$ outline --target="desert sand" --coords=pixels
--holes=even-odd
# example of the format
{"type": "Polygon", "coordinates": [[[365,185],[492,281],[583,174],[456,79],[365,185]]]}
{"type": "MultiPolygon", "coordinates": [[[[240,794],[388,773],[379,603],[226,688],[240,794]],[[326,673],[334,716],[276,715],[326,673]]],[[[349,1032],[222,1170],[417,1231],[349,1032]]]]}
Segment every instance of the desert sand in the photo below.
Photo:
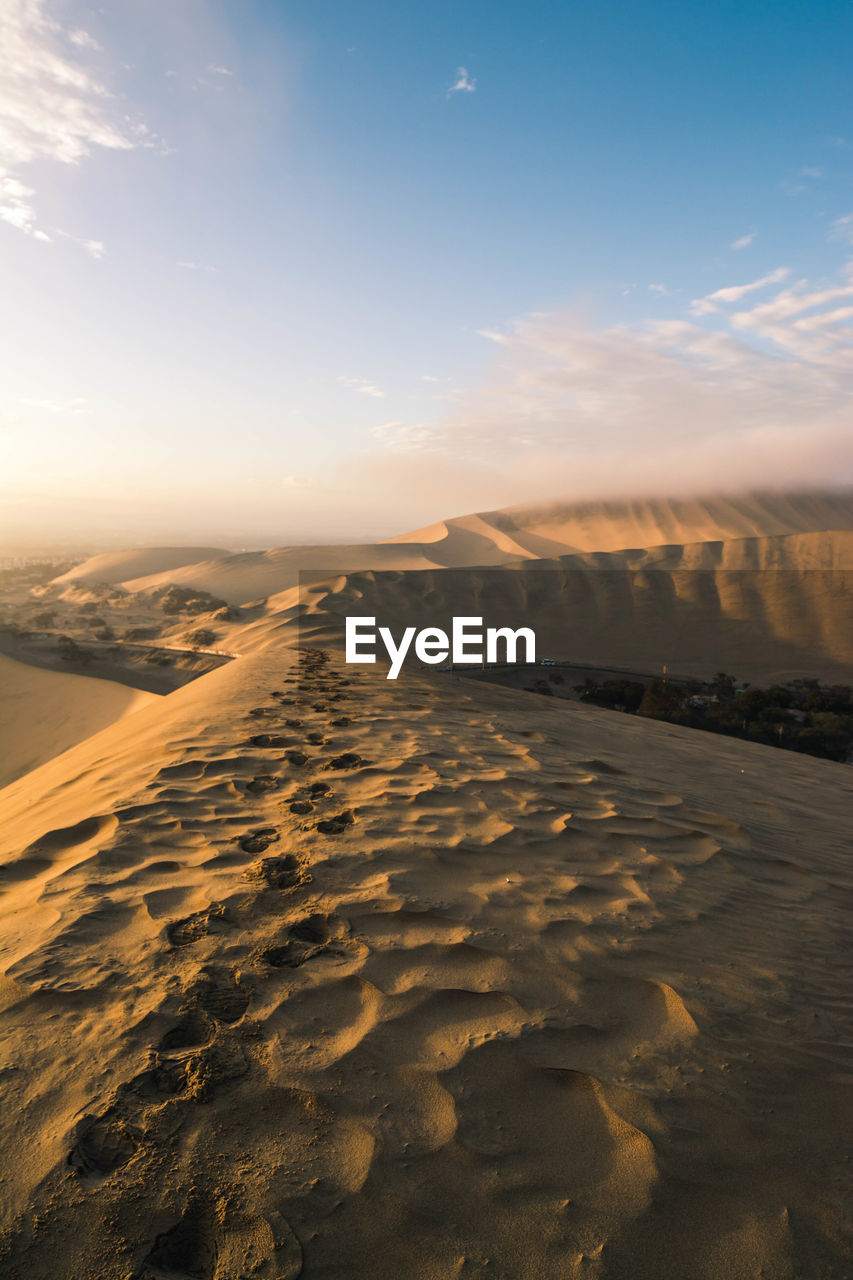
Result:
{"type": "MultiPolygon", "coordinates": [[[[463,516],[374,544],[287,547],[266,551],[183,560],[180,567],[140,568],[154,563],[152,552],[109,558],[110,582],[121,582],[130,592],[150,591],[172,583],[199,588],[239,605],[292,588],[306,571],[336,572],[409,570],[442,567],[491,566],[586,552],[602,552],[680,544],[734,540],[853,529],[850,495],[823,492],[783,494],[774,493],[685,501],[600,502],[513,509],[463,516]]],[[[72,571],[59,581],[103,580],[103,557],[95,557],[72,571]]]]}
{"type": "MultiPolygon", "coordinates": [[[[581,573],[607,574],[594,563],[564,565],[551,549],[548,565],[352,568],[303,589],[288,588],[219,628],[235,659],[101,729],[0,791],[3,1203],[0,1274],[13,1280],[292,1280],[499,1277],[503,1280],[843,1280],[853,1269],[853,1190],[848,1138],[853,1120],[849,822],[853,777],[849,766],[407,666],[396,683],[382,669],[344,665],[339,620],[357,602],[388,611],[409,599],[468,612],[472,590],[531,592],[534,572],[565,594],[581,573]]],[[[850,638],[837,585],[848,563],[843,521],[803,529],[742,531],[754,508],[731,517],[739,546],[699,552],[683,529],[644,555],[655,612],[666,601],[692,655],[709,654],[740,616],[730,651],[770,670],[789,663],[850,671],[850,638]],[[696,604],[687,584],[708,579],[696,604]]],[[[633,596],[610,615],[626,626],[637,613],[633,596]]]]}
{"type": "Polygon", "coordinates": [[[116,721],[155,700],[156,695],[111,681],[41,669],[22,663],[0,653],[0,741],[2,745],[0,764],[0,788],[116,721]]]}

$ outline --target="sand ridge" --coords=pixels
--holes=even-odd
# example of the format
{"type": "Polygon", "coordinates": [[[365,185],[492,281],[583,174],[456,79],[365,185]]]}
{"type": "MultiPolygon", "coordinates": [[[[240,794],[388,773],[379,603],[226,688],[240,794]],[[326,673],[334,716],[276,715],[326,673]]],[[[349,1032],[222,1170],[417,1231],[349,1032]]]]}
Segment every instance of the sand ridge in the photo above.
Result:
{"type": "Polygon", "coordinates": [[[155,567],[135,567],[140,553],[127,552],[127,571],[119,580],[120,557],[97,557],[57,580],[62,583],[74,577],[94,581],[102,561],[111,575],[104,580],[118,582],[132,592],[153,591],[170,584],[196,587],[239,605],[293,588],[305,570],[345,573],[497,565],[587,553],[779,537],[853,528],[853,502],[849,491],[819,493],[759,494],[686,500],[647,500],[631,502],[558,503],[462,516],[372,544],[286,547],[265,551],[200,557],[155,567]]]}
{"type": "Polygon", "coordinates": [[[686,1278],[844,1276],[850,1258],[850,1186],[842,1133],[850,1104],[844,1045],[851,1031],[845,913],[853,886],[840,820],[852,797],[846,768],[574,705],[544,706],[512,691],[410,674],[392,687],[375,673],[343,668],[336,653],[271,651],[231,664],[112,727],[5,790],[3,902],[19,926],[4,959],[5,1036],[17,1049],[4,1079],[4,1128],[28,1154],[8,1167],[4,1275],[55,1276],[58,1255],[76,1277],[338,1277],[441,1277],[460,1275],[686,1278]]]}
{"type": "Polygon", "coordinates": [[[106,583],[112,585],[119,585],[124,579],[172,571],[186,565],[229,554],[221,548],[201,547],[158,547],[154,548],[141,548],[103,553],[92,556],[54,580],[61,584],[106,583]]]}
{"type": "Polygon", "coordinates": [[[319,643],[341,643],[346,615],[374,616],[397,635],[408,626],[440,626],[448,630],[453,616],[481,616],[486,626],[533,627],[540,657],[659,673],[665,663],[672,674],[708,678],[722,669],[757,684],[806,677],[845,683],[853,679],[853,535],[844,531],[817,533],[520,562],[513,565],[353,572],[322,580],[271,597],[254,621],[230,629],[227,642],[236,652],[251,652],[285,642],[292,636],[312,637],[319,643]]]}

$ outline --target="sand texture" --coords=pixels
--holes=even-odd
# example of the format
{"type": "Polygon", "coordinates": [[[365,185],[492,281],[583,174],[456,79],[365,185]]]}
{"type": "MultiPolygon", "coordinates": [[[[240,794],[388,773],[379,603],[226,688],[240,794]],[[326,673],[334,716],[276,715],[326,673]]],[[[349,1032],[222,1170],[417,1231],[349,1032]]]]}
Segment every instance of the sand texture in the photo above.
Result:
{"type": "Polygon", "coordinates": [[[395,684],[332,659],[271,648],[215,671],[100,733],[3,791],[3,1212],[0,1272],[11,1280],[183,1280],[500,1277],[618,1277],[633,1280],[840,1280],[851,1273],[851,991],[849,818],[853,775],[840,765],[438,675],[408,673],[395,684]]]}
{"type": "Polygon", "coordinates": [[[6,785],[118,720],[156,700],[156,696],[112,681],[41,669],[16,661],[0,652],[0,788],[6,785]]]}
{"type": "Polygon", "coordinates": [[[0,791],[0,1276],[8,1280],[848,1280],[853,1274],[853,978],[850,766],[407,664],[395,682],[385,666],[346,666],[341,645],[345,615],[373,615],[396,631],[464,615],[537,628],[540,657],[701,676],[725,670],[742,680],[853,680],[851,494],[768,495],[673,502],[566,504],[465,516],[385,543],[244,553],[182,548],[98,556],[47,587],[8,596],[6,645],[55,672],[0,658],[11,782],[0,791]],[[164,697],[68,673],[69,656],[89,670],[181,684],[164,697]]]}

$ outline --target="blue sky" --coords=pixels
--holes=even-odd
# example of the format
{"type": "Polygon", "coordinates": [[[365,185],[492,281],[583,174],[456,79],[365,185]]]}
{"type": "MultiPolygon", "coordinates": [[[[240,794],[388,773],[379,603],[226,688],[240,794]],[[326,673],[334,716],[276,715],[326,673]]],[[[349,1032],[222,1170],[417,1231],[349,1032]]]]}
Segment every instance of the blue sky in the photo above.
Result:
{"type": "Polygon", "coordinates": [[[235,545],[393,533],[456,512],[547,495],[851,480],[849,303],[853,306],[853,126],[849,82],[853,19],[849,4],[727,3],[371,3],[139,0],[96,9],[70,0],[1,0],[0,37],[9,54],[0,87],[1,428],[10,540],[120,541],[213,540],[235,545]]]}

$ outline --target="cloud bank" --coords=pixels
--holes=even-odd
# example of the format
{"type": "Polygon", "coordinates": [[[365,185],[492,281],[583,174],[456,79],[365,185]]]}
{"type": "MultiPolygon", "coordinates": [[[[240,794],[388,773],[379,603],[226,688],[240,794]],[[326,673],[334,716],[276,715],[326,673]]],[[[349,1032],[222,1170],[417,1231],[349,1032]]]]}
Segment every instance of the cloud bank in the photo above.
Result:
{"type": "Polygon", "coordinates": [[[806,280],[774,290],[791,273],[781,267],[752,282],[724,287],[690,304],[691,317],[649,322],[639,327],[588,328],[570,313],[525,316],[507,333],[484,333],[497,344],[496,363],[487,384],[463,394],[442,422],[431,424],[386,423],[376,435],[385,449],[384,465],[417,486],[446,484],[450,493],[479,507],[549,495],[697,492],[712,489],[853,482],[853,270],[849,264],[836,284],[813,289],[806,280]]]}

